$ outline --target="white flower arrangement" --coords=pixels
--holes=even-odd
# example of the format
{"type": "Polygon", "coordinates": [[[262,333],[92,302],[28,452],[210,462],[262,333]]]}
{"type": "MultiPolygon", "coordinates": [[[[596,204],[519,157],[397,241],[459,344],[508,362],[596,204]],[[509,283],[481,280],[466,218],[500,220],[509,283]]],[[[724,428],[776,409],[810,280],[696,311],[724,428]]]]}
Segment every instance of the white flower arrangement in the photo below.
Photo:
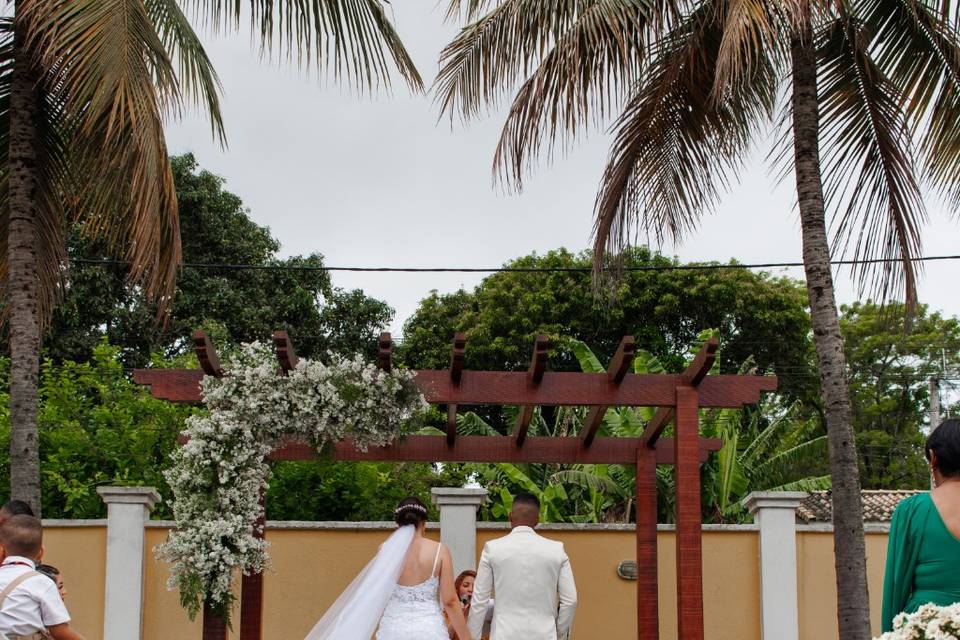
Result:
{"type": "Polygon", "coordinates": [[[279,375],[276,357],[268,346],[255,342],[244,346],[228,361],[222,377],[205,377],[202,382],[203,400],[210,414],[189,417],[184,434],[190,439],[172,455],[173,466],[164,473],[173,492],[176,528],[157,550],[158,557],[173,564],[167,587],[179,589],[181,603],[194,618],[205,602],[226,621],[235,598],[231,588],[235,569],[248,574],[262,571],[268,562],[267,543],[256,537],[255,524],[264,516],[260,496],[266,488],[270,469],[264,460],[284,435],[295,434],[308,438],[318,449],[350,437],[358,448],[389,444],[402,434],[408,417],[429,407],[412,380],[413,372],[400,370],[385,372],[358,356],[348,359],[331,354],[330,364],[303,359],[286,375],[279,375]]]}
{"type": "Polygon", "coordinates": [[[912,614],[900,613],[894,620],[894,630],[883,634],[874,640],[960,640],[960,603],[942,607],[931,604],[926,604],[912,614]]]}

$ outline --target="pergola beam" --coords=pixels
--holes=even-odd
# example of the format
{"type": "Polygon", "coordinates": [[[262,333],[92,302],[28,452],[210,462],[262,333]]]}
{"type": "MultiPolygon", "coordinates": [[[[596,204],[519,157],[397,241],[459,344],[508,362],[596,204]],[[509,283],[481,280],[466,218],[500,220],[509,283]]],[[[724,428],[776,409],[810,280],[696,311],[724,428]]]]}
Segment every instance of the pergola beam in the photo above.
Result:
{"type": "Polygon", "coordinates": [[[379,337],[378,344],[378,366],[384,371],[389,373],[392,369],[392,335],[388,332],[382,332],[379,337]]]}
{"type": "MultiPolygon", "coordinates": [[[[459,386],[462,379],[463,370],[465,365],[465,356],[466,334],[457,331],[454,335],[451,355],[450,380],[451,384],[459,386]]],[[[452,446],[456,440],[457,434],[456,427],[457,403],[447,403],[447,410],[446,433],[446,441],[448,446],[452,446]]]]}
{"type": "MultiPolygon", "coordinates": [[[[680,376],[682,385],[695,388],[699,387],[715,363],[719,343],[716,337],[712,337],[703,345],[694,359],[680,376]]],[[[649,446],[654,446],[664,430],[675,418],[675,410],[672,402],[671,406],[660,406],[645,428],[642,437],[649,446]]],[[[705,406],[701,398],[700,406],[705,406]]]]}
{"type": "Polygon", "coordinates": [[[298,359],[295,349],[287,332],[282,330],[274,331],[273,339],[281,371],[285,374],[295,369],[298,363],[298,359]]]}
{"type": "MultiPolygon", "coordinates": [[[[635,406],[674,407],[676,386],[683,383],[682,375],[664,374],[635,374],[627,376],[619,386],[609,385],[606,373],[546,372],[539,386],[530,385],[528,372],[463,371],[459,386],[451,383],[449,370],[419,370],[413,381],[431,404],[575,406],[635,406]]],[[[736,408],[759,402],[760,392],[776,390],[777,380],[776,376],[712,375],[706,377],[696,388],[699,395],[699,405],[704,408],[736,408]]],[[[179,402],[197,403],[201,402],[200,383],[205,373],[199,369],[136,369],[134,373],[134,382],[149,385],[155,398],[179,402]]]]}
{"type": "MultiPolygon", "coordinates": [[[[610,384],[617,386],[623,381],[635,357],[636,345],[633,336],[624,336],[620,343],[616,352],[608,365],[607,374],[610,384]]],[[[608,407],[604,406],[595,406],[590,408],[583,426],[581,434],[581,439],[584,447],[589,447],[594,439],[608,407]]]]}
{"type": "MultiPolygon", "coordinates": [[[[548,336],[541,334],[536,337],[530,366],[527,375],[530,385],[537,386],[542,382],[546,367],[549,348],[550,344],[548,336]]],[[[533,416],[535,405],[526,404],[520,406],[519,414],[514,431],[514,439],[518,447],[525,443],[529,426],[533,416]]]]}
{"type": "Polygon", "coordinates": [[[221,365],[214,346],[205,332],[201,330],[195,330],[192,335],[194,350],[199,362],[202,372],[206,375],[217,377],[221,377],[223,373],[221,365]]]}

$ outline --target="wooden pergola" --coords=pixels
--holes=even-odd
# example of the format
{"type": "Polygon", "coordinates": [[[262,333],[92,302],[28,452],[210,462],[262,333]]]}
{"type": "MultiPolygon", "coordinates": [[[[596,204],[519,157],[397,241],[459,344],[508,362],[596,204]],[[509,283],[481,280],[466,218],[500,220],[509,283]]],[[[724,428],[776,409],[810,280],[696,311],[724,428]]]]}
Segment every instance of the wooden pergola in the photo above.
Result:
{"type": "MultiPolygon", "coordinates": [[[[417,370],[414,381],[430,404],[447,406],[446,436],[411,435],[395,443],[361,452],[349,440],[334,445],[333,459],[350,461],[565,463],[635,464],[636,468],[637,625],[639,640],[659,639],[656,465],[674,465],[676,498],[677,619],[680,640],[704,639],[701,536],[700,464],[721,445],[719,440],[699,437],[699,409],[704,408],[737,408],[758,402],[762,391],[775,391],[778,382],[775,376],[707,375],[716,358],[718,340],[709,340],[682,374],[630,374],[636,346],[632,335],[623,338],[605,373],[547,372],[548,337],[537,336],[529,369],[525,372],[470,371],[465,368],[466,335],[459,333],[454,336],[449,370],[417,370]],[[522,407],[512,433],[505,436],[463,436],[456,433],[456,414],[460,405],[514,405],[522,407]],[[586,406],[590,408],[581,433],[576,437],[527,437],[535,406],[586,406]],[[606,409],[625,406],[658,408],[640,437],[624,438],[597,436],[606,409]],[[675,423],[673,439],[660,438],[669,423],[675,423]]],[[[150,386],[152,396],[177,402],[200,403],[200,382],[204,375],[220,376],[223,372],[211,341],[200,330],[192,336],[201,369],[140,369],[133,372],[136,383],[150,386]]],[[[262,575],[244,576],[241,582],[239,640],[262,640],[262,575]]],[[[274,460],[309,460],[318,455],[309,442],[290,438],[269,456],[274,460]]],[[[297,355],[287,333],[278,330],[273,336],[281,373],[296,367],[297,355]]],[[[203,640],[225,640],[227,630],[221,620],[204,612],[203,640]]],[[[382,369],[391,370],[392,341],[389,333],[380,336],[378,362],[382,369]]]]}

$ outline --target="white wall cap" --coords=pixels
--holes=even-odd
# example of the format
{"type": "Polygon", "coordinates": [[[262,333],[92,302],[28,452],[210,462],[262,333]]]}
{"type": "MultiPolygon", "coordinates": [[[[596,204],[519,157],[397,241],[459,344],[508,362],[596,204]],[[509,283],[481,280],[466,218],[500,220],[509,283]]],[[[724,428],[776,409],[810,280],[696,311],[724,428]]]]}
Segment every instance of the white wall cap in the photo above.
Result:
{"type": "Polygon", "coordinates": [[[108,504],[141,504],[150,509],[162,499],[159,494],[153,487],[129,487],[99,486],[97,492],[103,501],[108,504]]]}
{"type": "Polygon", "coordinates": [[[796,510],[800,504],[809,494],[804,492],[755,491],[747,495],[742,501],[743,506],[747,508],[751,514],[755,514],[759,509],[775,508],[796,510]]]}
{"type": "Polygon", "coordinates": [[[431,498],[433,503],[439,506],[448,505],[480,506],[486,502],[488,493],[486,489],[480,488],[455,488],[437,487],[431,489],[431,498]]]}

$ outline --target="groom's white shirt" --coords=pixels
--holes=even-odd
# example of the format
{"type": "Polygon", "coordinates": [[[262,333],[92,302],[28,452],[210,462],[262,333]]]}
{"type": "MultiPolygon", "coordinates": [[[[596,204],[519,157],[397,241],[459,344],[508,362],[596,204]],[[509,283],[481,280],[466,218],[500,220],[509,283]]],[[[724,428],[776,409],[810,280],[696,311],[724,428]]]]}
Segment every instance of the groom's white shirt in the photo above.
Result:
{"type": "Polygon", "coordinates": [[[474,640],[479,640],[488,604],[494,591],[496,598],[491,629],[491,640],[562,640],[567,638],[571,627],[577,600],[576,589],[570,564],[562,543],[541,537],[531,527],[517,526],[508,535],[487,543],[482,553],[477,573],[468,622],[469,631],[474,640]]]}

